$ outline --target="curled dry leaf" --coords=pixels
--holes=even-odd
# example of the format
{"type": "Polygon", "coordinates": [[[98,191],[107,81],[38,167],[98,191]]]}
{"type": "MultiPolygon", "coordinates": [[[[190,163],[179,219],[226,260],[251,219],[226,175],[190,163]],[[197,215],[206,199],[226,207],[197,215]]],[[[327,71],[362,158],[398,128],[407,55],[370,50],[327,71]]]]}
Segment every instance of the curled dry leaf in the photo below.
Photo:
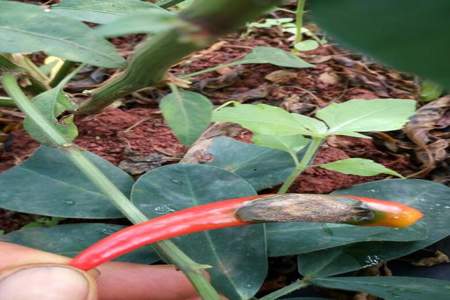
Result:
{"type": "Polygon", "coordinates": [[[420,108],[410,122],[405,126],[404,131],[410,140],[417,145],[416,150],[416,155],[423,165],[423,170],[413,175],[417,176],[419,175],[424,176],[433,170],[438,162],[444,161],[448,157],[447,150],[449,143],[449,139],[439,137],[433,132],[437,129],[442,129],[447,126],[446,122],[442,122],[450,111],[450,96],[444,96],[420,108]]]}

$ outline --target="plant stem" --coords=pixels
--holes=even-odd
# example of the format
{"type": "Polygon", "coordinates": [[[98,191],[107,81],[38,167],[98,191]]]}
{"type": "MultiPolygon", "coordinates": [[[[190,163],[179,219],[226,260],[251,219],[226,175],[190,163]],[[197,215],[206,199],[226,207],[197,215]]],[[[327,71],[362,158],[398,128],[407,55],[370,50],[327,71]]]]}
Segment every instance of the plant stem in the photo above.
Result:
{"type": "Polygon", "coordinates": [[[304,15],[305,11],[304,11],[306,0],[298,0],[297,4],[297,8],[295,13],[296,15],[296,33],[295,44],[299,43],[302,41],[302,37],[303,19],[304,15]]]}
{"type": "Polygon", "coordinates": [[[76,64],[76,63],[71,61],[65,60],[63,64],[59,69],[55,75],[51,80],[49,83],[50,86],[53,87],[57,86],[70,72],[72,69],[76,64]]]}
{"type": "MultiPolygon", "coordinates": [[[[41,130],[47,134],[47,136],[54,146],[59,147],[66,152],[70,159],[77,167],[99,190],[103,192],[118,209],[132,222],[136,224],[148,220],[146,216],[132,204],[129,200],[94,164],[83,155],[83,151],[67,141],[58,131],[49,120],[48,120],[35,108],[33,104],[26,96],[18,85],[15,77],[10,74],[5,74],[2,79],[2,83],[5,90],[15,102],[20,109],[39,126],[41,130]]],[[[156,249],[160,251],[165,258],[182,270],[194,286],[202,299],[213,300],[219,300],[220,298],[217,292],[204,277],[202,273],[204,266],[200,265],[193,261],[186,255],[174,244],[170,241],[164,241],[156,244],[156,249]]]]}
{"type": "Polygon", "coordinates": [[[35,90],[38,93],[40,93],[50,89],[49,78],[44,74],[41,71],[27,56],[19,54],[13,54],[12,57],[12,61],[16,64],[22,68],[27,72],[35,90]]]}
{"type": "Polygon", "coordinates": [[[281,2],[281,0],[267,0],[263,1],[247,0],[213,0],[196,0],[190,6],[179,13],[180,23],[169,30],[155,35],[141,44],[124,72],[113,78],[100,87],[92,92],[92,98],[81,105],[77,114],[90,114],[98,112],[112,103],[119,98],[146,87],[156,85],[162,82],[171,66],[181,61],[184,57],[213,43],[217,38],[242,26],[259,16],[281,2]]]}
{"type": "Polygon", "coordinates": [[[4,97],[0,96],[0,107],[16,107],[16,105],[13,99],[8,97],[4,97]]]}
{"type": "Polygon", "coordinates": [[[301,289],[310,285],[308,281],[302,280],[298,280],[293,283],[271,293],[259,299],[260,300],[274,300],[278,299],[283,296],[287,295],[297,290],[301,289]]]}
{"type": "Polygon", "coordinates": [[[323,141],[323,138],[313,137],[309,145],[308,146],[307,150],[299,164],[295,168],[281,187],[278,192],[279,194],[283,194],[287,192],[289,188],[300,174],[307,168],[312,161],[317,151],[320,147],[323,141]]]}
{"type": "Polygon", "coordinates": [[[188,79],[207,73],[215,71],[222,68],[229,67],[237,65],[236,63],[230,62],[232,63],[227,63],[218,65],[213,67],[208,68],[195,72],[184,75],[181,75],[180,78],[184,79],[188,79]]]}

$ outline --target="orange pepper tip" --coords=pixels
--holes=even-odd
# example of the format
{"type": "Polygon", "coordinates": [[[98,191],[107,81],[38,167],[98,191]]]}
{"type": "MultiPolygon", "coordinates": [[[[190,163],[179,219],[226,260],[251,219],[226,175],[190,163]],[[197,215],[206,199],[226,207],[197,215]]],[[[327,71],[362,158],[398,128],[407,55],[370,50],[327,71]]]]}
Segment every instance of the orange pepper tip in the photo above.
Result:
{"type": "Polygon", "coordinates": [[[374,218],[357,225],[373,226],[383,226],[390,227],[405,228],[413,225],[423,218],[423,213],[417,209],[398,202],[381,200],[350,195],[346,196],[347,197],[362,202],[366,207],[374,212],[374,218]]]}

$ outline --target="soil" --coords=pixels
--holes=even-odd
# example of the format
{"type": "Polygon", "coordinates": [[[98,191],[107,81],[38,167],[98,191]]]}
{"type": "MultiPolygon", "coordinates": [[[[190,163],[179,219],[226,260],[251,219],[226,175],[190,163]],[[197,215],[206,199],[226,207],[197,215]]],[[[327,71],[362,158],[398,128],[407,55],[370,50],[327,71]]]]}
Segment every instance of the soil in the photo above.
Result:
{"type": "MultiPolygon", "coordinates": [[[[326,44],[318,49],[300,54],[302,58],[316,66],[312,69],[293,70],[267,65],[246,65],[224,69],[199,76],[193,80],[191,89],[206,94],[217,106],[232,98],[244,103],[264,103],[280,106],[292,112],[312,115],[316,110],[333,102],[340,102],[350,99],[398,98],[418,99],[419,87],[413,77],[379,65],[365,58],[336,47],[332,44],[326,44]]],[[[120,107],[110,108],[96,115],[76,119],[80,134],[75,143],[122,167],[133,175],[138,175],[147,169],[169,163],[176,163],[188,149],[180,144],[165,124],[158,109],[158,102],[168,91],[164,89],[150,88],[125,98],[120,107]],[[154,157],[154,162],[143,169],[137,164],[149,156],[154,157]]],[[[359,157],[372,159],[405,175],[416,173],[423,167],[417,159],[415,149],[416,145],[401,132],[381,136],[374,135],[372,140],[346,137],[333,137],[328,139],[315,159],[314,163],[323,163],[351,157],[359,157]],[[393,141],[400,146],[392,148],[393,141]]],[[[173,68],[172,73],[176,75],[186,74],[233,60],[243,56],[256,46],[273,46],[290,50],[289,36],[278,28],[253,30],[245,33],[228,36],[207,49],[190,56],[173,68]]],[[[21,116],[13,110],[1,109],[0,114],[0,131],[0,172],[21,163],[39,146],[20,128],[21,116]]],[[[379,179],[385,176],[369,177],[350,176],[317,168],[311,168],[298,178],[291,191],[310,193],[327,193],[359,183],[379,179]]],[[[71,83],[66,91],[72,93],[79,101],[84,97],[79,94],[86,87],[93,88],[112,75],[104,70],[91,68],[82,73],[82,77],[71,83]]],[[[26,215],[0,210],[0,230],[14,231],[30,221],[35,217],[26,215]]],[[[126,39],[115,39],[115,43],[124,54],[128,54],[132,48],[141,38],[134,36],[126,39]]],[[[448,169],[448,157],[435,164],[435,170],[448,169]]],[[[277,275],[274,280],[282,281],[282,287],[290,276],[277,275]]],[[[243,130],[240,139],[248,142],[250,135],[243,130]]],[[[265,290],[273,290],[276,284],[272,281],[265,286],[265,290]]],[[[447,182],[450,175],[438,173],[445,178],[440,182],[447,182]]],[[[433,179],[433,170],[425,176],[433,179]]],[[[444,127],[441,132],[449,129],[444,127]]]]}

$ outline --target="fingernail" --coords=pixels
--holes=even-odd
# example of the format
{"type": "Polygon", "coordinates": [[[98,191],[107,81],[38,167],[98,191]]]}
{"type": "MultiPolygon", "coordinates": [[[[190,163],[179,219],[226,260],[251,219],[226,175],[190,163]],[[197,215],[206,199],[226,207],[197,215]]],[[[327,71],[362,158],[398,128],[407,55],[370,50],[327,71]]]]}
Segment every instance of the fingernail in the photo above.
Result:
{"type": "Polygon", "coordinates": [[[83,273],[70,267],[46,265],[42,266],[25,267],[12,272],[0,279],[0,300],[29,300],[34,299],[69,300],[90,300],[92,295],[91,290],[91,283],[87,276],[83,273]]]}

